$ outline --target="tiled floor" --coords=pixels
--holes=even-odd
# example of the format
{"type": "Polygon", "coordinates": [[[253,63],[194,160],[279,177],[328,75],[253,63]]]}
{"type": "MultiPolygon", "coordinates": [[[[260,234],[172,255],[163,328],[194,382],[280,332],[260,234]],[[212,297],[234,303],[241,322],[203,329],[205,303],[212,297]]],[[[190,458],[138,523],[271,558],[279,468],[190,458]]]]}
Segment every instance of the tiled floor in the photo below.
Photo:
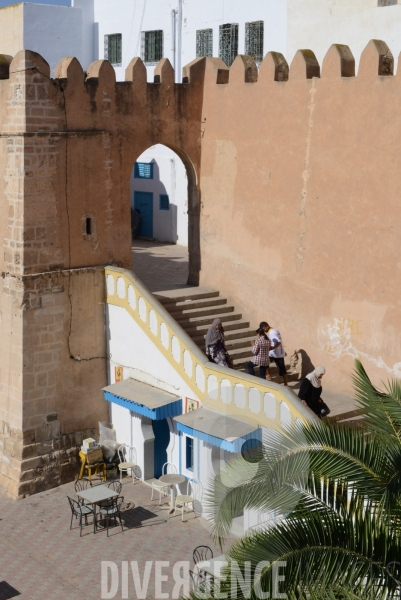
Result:
{"type": "MultiPolygon", "coordinates": [[[[73,530],[69,530],[71,514],[66,495],[76,498],[73,482],[16,502],[0,495],[0,600],[17,597],[23,600],[62,600],[101,599],[101,561],[114,561],[118,568],[120,584],[115,598],[137,598],[130,566],[128,573],[128,596],[122,595],[121,578],[121,561],[137,561],[140,575],[142,580],[146,561],[168,561],[170,566],[163,568],[163,574],[168,575],[168,581],[163,582],[162,591],[170,594],[173,588],[172,565],[179,561],[192,561],[192,551],[197,545],[204,544],[212,547],[216,556],[221,554],[200,519],[195,517],[193,512],[186,514],[182,523],[180,515],[168,517],[168,510],[161,510],[157,500],[150,501],[151,489],[143,483],[132,484],[130,479],[124,481],[122,493],[125,499],[123,516],[124,534],[119,527],[112,528],[108,539],[104,530],[94,535],[92,525],[85,527],[81,539],[77,520],[73,522],[73,530]]],[[[155,566],[153,562],[149,584],[144,597],[149,600],[155,598],[155,566]]]]}

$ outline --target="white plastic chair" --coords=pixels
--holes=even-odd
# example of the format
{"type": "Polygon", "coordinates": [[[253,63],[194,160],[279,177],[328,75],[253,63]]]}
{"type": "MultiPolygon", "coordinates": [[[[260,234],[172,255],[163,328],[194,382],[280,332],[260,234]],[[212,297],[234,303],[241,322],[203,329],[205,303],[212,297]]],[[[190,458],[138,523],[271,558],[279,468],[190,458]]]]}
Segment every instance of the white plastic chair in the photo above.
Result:
{"type": "MultiPolygon", "coordinates": [[[[161,499],[162,493],[165,495],[169,495],[169,491],[166,493],[165,489],[169,490],[170,486],[162,482],[158,479],[154,479],[152,483],[152,487],[151,500],[153,500],[153,492],[158,490],[159,494],[159,506],[161,503],[161,499]]],[[[162,468],[162,475],[169,474],[177,474],[177,469],[175,465],[171,463],[165,462],[162,468]]]]}
{"type": "Polygon", "coordinates": [[[140,479],[135,476],[134,470],[137,466],[137,453],[135,447],[126,444],[122,444],[118,449],[118,454],[121,462],[117,465],[120,471],[120,482],[122,482],[122,475],[123,471],[128,473],[130,469],[134,485],[135,483],[135,478],[140,479]]]}
{"type": "Polygon", "coordinates": [[[184,510],[190,503],[196,516],[201,514],[201,493],[202,487],[200,482],[196,480],[187,480],[187,493],[185,494],[177,495],[175,500],[174,515],[175,517],[177,508],[181,507],[182,511],[182,521],[184,521],[184,510]]]}

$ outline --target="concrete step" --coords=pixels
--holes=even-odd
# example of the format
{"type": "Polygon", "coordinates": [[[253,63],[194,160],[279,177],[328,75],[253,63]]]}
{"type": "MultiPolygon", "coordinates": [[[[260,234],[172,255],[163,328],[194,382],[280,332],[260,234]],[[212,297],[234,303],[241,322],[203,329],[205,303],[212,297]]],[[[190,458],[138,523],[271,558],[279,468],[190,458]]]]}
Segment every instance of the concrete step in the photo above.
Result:
{"type": "Polygon", "coordinates": [[[253,336],[237,338],[238,339],[225,339],[225,344],[228,351],[240,349],[246,349],[252,356],[252,351],[251,342],[255,342],[255,336],[253,336]]]}
{"type": "Polygon", "coordinates": [[[189,318],[199,316],[197,317],[207,316],[211,316],[211,324],[215,318],[220,317],[221,314],[226,314],[234,311],[234,307],[225,305],[220,307],[211,307],[203,309],[190,309],[189,307],[185,310],[170,312],[170,314],[175,320],[180,321],[189,318]]]}
{"type": "MultiPolygon", "coordinates": [[[[185,317],[175,320],[186,330],[186,324],[193,326],[200,325],[206,326],[206,329],[208,329],[212,323],[215,317],[207,316],[201,316],[185,317]]],[[[225,329],[225,322],[239,320],[243,317],[241,313],[223,313],[218,315],[221,320],[224,324],[225,329]]]]}
{"type": "MultiPolygon", "coordinates": [[[[250,341],[255,340],[255,333],[253,330],[245,329],[234,330],[234,333],[228,333],[225,327],[225,340],[227,348],[229,344],[242,343],[244,347],[246,346],[250,346],[250,341]]],[[[199,332],[191,336],[194,342],[199,346],[203,346],[205,339],[205,334],[199,335],[199,332]]]]}
{"type": "MultiPolygon", "coordinates": [[[[270,373],[273,381],[277,383],[282,383],[282,377],[278,374],[278,370],[275,364],[271,362],[270,367],[270,373]]],[[[290,368],[289,365],[286,365],[287,369],[287,378],[289,382],[293,381],[297,381],[299,378],[299,373],[290,368]]],[[[242,363],[235,364],[234,360],[234,369],[241,372],[248,373],[246,366],[248,361],[242,363]]],[[[258,373],[258,367],[255,367],[255,372],[258,373]]]]}
{"type": "Polygon", "coordinates": [[[195,309],[203,309],[208,307],[219,306],[227,304],[227,299],[218,297],[220,298],[207,299],[201,300],[191,300],[189,299],[184,301],[168,303],[163,304],[165,309],[172,313],[180,310],[195,309]]]}
{"type": "MultiPolygon", "coordinates": [[[[181,325],[185,330],[190,337],[204,335],[206,334],[211,324],[211,321],[209,324],[205,323],[195,324],[190,324],[186,326],[181,325]]],[[[233,321],[225,321],[224,324],[225,336],[227,340],[227,332],[232,331],[242,330],[247,331],[250,325],[249,321],[240,321],[237,320],[233,321]]]]}
{"type": "Polygon", "coordinates": [[[250,340],[252,339],[256,339],[255,329],[243,329],[228,331],[227,330],[226,325],[225,327],[225,339],[226,343],[229,342],[233,340],[238,340],[238,342],[240,338],[246,338],[250,340]]]}
{"type": "MultiPolygon", "coordinates": [[[[195,291],[186,291],[186,287],[181,290],[174,290],[175,293],[171,292],[159,293],[154,294],[160,303],[164,305],[175,302],[182,302],[186,300],[197,300],[209,298],[215,298],[219,297],[219,292],[212,290],[205,290],[197,292],[195,291]]],[[[191,288],[192,290],[195,288],[191,288]]]]}
{"type": "Polygon", "coordinates": [[[233,349],[229,349],[227,346],[227,350],[232,358],[234,362],[239,359],[245,360],[245,358],[247,363],[253,356],[250,346],[249,347],[245,347],[233,349]]]}

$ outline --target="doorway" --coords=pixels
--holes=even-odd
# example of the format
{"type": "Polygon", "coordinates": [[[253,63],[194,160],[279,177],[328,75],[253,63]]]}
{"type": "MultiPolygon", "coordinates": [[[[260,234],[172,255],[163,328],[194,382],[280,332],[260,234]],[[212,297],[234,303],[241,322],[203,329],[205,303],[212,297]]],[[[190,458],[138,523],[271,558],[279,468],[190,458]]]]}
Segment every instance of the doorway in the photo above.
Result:
{"type": "Polygon", "coordinates": [[[151,239],[154,244],[179,247],[186,253],[188,266],[186,281],[187,285],[194,286],[199,285],[200,259],[199,206],[198,196],[197,177],[192,163],[186,154],[179,150],[159,144],[155,144],[137,156],[131,171],[130,186],[130,195],[133,241],[143,242],[143,238],[151,239]],[[139,224],[141,218],[146,221],[143,225],[139,224]],[[142,215],[142,211],[146,211],[146,215],[142,215]]]}
{"type": "Polygon", "coordinates": [[[154,434],[154,477],[159,478],[162,474],[162,467],[167,461],[167,448],[170,442],[170,429],[166,418],[161,420],[152,421],[152,425],[154,434]]]}
{"type": "Polygon", "coordinates": [[[149,238],[153,238],[153,193],[149,192],[135,191],[134,194],[134,207],[140,214],[141,218],[140,222],[139,235],[141,237],[149,238]]]}

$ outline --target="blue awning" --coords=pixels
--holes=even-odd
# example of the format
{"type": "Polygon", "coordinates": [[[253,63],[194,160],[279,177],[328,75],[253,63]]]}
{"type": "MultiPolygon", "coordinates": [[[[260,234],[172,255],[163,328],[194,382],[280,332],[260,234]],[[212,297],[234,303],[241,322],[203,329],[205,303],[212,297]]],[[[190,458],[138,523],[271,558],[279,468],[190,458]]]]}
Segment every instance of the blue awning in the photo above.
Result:
{"type": "Polygon", "coordinates": [[[153,420],[161,420],[169,417],[173,417],[182,413],[182,399],[169,393],[133,379],[127,379],[120,382],[107,386],[103,390],[105,400],[112,402],[138,414],[149,418],[153,420]]]}
{"type": "Polygon", "coordinates": [[[262,430],[250,425],[246,422],[228,415],[209,410],[202,407],[202,408],[174,418],[177,424],[178,431],[194,437],[212,445],[234,453],[240,452],[245,443],[247,449],[254,448],[260,445],[262,440],[262,430]]]}

